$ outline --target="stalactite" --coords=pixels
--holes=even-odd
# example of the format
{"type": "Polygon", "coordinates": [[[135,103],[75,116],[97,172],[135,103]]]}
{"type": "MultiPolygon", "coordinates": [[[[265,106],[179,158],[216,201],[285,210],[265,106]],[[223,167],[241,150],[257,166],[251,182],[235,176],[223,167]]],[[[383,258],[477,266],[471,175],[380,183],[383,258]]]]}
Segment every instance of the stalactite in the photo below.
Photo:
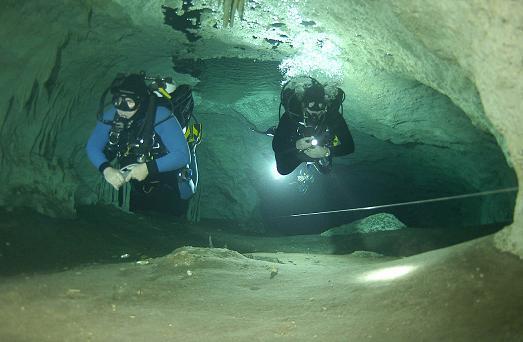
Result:
{"type": "Polygon", "coordinates": [[[237,11],[240,20],[244,19],[243,18],[245,6],[245,0],[222,0],[223,10],[223,26],[225,27],[234,25],[235,16],[237,11]]]}

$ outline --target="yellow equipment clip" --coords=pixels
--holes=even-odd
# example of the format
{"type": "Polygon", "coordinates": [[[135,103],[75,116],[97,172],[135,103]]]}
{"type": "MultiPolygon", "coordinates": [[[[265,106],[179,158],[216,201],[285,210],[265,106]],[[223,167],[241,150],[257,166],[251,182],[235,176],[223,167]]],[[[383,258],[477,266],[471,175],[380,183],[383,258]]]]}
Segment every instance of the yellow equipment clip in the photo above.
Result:
{"type": "Polygon", "coordinates": [[[196,145],[200,143],[202,138],[202,124],[198,123],[198,124],[195,123],[187,127],[187,129],[185,133],[185,137],[188,143],[190,144],[194,144],[196,145]]]}
{"type": "Polygon", "coordinates": [[[159,86],[158,90],[164,97],[170,100],[173,98],[170,95],[164,88],[160,87],[159,86]]]}
{"type": "Polygon", "coordinates": [[[341,143],[338,137],[335,134],[332,145],[335,146],[337,146],[341,144],[341,143]]]}

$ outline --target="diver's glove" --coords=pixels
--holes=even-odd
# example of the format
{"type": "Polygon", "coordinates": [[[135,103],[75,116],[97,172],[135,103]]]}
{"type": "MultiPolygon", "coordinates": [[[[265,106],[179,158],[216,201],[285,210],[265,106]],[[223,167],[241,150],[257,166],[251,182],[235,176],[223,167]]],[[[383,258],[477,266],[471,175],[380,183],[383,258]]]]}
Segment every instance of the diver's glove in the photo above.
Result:
{"type": "Polygon", "coordinates": [[[313,137],[304,137],[296,141],[295,145],[297,150],[303,151],[313,146],[312,143],[313,137]]]}
{"type": "Polygon", "coordinates": [[[133,179],[140,181],[144,180],[149,174],[149,172],[146,163],[141,163],[139,164],[133,164],[126,167],[126,170],[128,170],[128,172],[125,177],[125,182],[127,182],[133,179]]]}
{"type": "Polygon", "coordinates": [[[123,185],[126,181],[124,177],[120,171],[114,168],[110,167],[106,167],[103,171],[103,175],[106,181],[110,184],[117,190],[123,185]]]}
{"type": "Polygon", "coordinates": [[[315,145],[317,146],[312,146],[308,148],[303,151],[308,157],[316,159],[321,158],[325,158],[330,156],[330,149],[326,147],[315,145]]]}

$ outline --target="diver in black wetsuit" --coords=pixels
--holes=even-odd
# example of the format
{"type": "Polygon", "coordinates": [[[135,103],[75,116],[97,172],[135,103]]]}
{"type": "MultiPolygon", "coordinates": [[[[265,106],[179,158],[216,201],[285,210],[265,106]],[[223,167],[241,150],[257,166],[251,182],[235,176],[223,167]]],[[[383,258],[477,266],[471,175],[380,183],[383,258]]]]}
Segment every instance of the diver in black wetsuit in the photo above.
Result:
{"type": "Polygon", "coordinates": [[[281,99],[285,112],[281,117],[275,132],[272,144],[275,154],[277,169],[280,174],[286,175],[292,172],[303,162],[312,162],[320,172],[327,173],[331,170],[333,157],[346,155],[354,152],[354,144],[352,136],[340,110],[344,97],[344,93],[339,87],[325,87],[313,78],[307,77],[300,77],[291,80],[282,89],[281,99]]]}

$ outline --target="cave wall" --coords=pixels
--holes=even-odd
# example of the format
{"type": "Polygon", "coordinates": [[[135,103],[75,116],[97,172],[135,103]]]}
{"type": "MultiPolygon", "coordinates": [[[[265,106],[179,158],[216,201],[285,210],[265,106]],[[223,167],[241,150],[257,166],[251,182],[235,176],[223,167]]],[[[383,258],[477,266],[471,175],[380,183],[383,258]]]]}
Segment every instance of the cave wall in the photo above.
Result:
{"type": "MultiPolygon", "coordinates": [[[[349,158],[343,158],[338,162],[354,169],[379,171],[381,179],[393,184],[389,187],[391,196],[376,199],[374,203],[395,203],[512,187],[516,182],[513,170],[507,167],[503,155],[493,136],[474,127],[469,117],[446,96],[416,80],[406,79],[382,70],[362,74],[352,73],[345,81],[347,96],[345,103],[345,116],[353,128],[376,139],[360,138],[357,154],[349,158]]],[[[417,220],[420,224],[435,226],[447,225],[462,226],[511,221],[514,195],[485,196],[478,202],[471,200],[460,202],[462,214],[452,215],[447,210],[435,209],[428,215],[425,207],[421,206],[416,210],[425,212],[419,215],[424,220],[417,220]]],[[[455,204],[450,201],[449,208],[455,204]]]]}
{"type": "MultiPolygon", "coordinates": [[[[94,1],[85,2],[77,1],[54,2],[30,1],[23,2],[8,1],[2,2],[1,21],[2,78],[1,82],[2,92],[0,103],[2,110],[0,133],[3,139],[0,143],[1,159],[0,178],[8,180],[0,190],[0,205],[9,206],[23,205],[35,208],[46,214],[56,216],[74,216],[77,203],[91,203],[96,200],[95,184],[101,180],[86,159],[84,150],[85,140],[94,127],[99,98],[116,73],[131,70],[141,70],[146,64],[150,71],[169,69],[171,64],[169,53],[156,49],[164,44],[174,44],[176,35],[167,28],[142,29],[127,12],[128,8],[120,5],[116,2],[94,1]]],[[[142,12],[148,13],[145,5],[142,12]]],[[[157,19],[161,21],[161,12],[157,19]]]]}
{"type": "MultiPolygon", "coordinates": [[[[521,98],[523,91],[523,64],[521,58],[523,51],[520,39],[523,33],[523,4],[519,1],[480,1],[472,3],[459,2],[455,3],[420,1],[400,1],[395,3],[394,9],[400,19],[409,30],[416,33],[417,38],[425,45],[430,47],[439,58],[454,61],[468,74],[478,90],[490,128],[503,149],[508,160],[514,167],[519,180],[523,174],[523,137],[520,133],[523,120],[521,98]],[[405,11],[401,8],[408,5],[409,10],[405,11]]],[[[499,246],[523,256],[523,198],[520,190],[515,208],[513,225],[498,234],[497,239],[499,246]]]]}
{"type": "MultiPolygon", "coordinates": [[[[523,172],[523,157],[521,128],[523,119],[521,102],[523,69],[521,59],[523,47],[519,42],[523,32],[523,2],[509,0],[462,2],[448,1],[402,0],[389,2],[382,1],[370,2],[349,1],[337,4],[338,11],[331,17],[330,30],[339,27],[350,27],[349,38],[345,42],[346,57],[353,63],[355,69],[359,69],[362,61],[390,71],[398,72],[416,79],[446,95],[462,109],[477,127],[490,131],[496,138],[506,157],[520,179],[523,172]],[[359,14],[349,20],[345,14],[355,11],[359,14]],[[368,24],[372,29],[366,30],[368,24]]],[[[522,195],[519,191],[514,212],[514,223],[498,234],[497,241],[500,247],[523,256],[523,210],[522,195]]]]}
{"type": "MultiPolygon", "coordinates": [[[[313,37],[335,45],[333,57],[342,62],[333,73],[345,88],[354,88],[350,78],[345,79],[342,75],[366,75],[369,69],[385,70],[422,83],[444,94],[467,114],[475,126],[493,134],[519,177],[523,174],[523,154],[520,131],[522,124],[520,96],[523,92],[520,37],[522,32],[523,5],[520,1],[433,2],[425,0],[411,1],[326,1],[320,6],[313,2],[295,4],[276,1],[249,4],[244,23],[223,31],[214,25],[220,16],[217,8],[202,1],[194,1],[195,6],[203,8],[201,40],[189,45],[185,36],[162,24],[163,18],[158,6],[181,7],[181,1],[110,1],[19,2],[10,0],[2,2],[0,44],[2,55],[0,142],[0,176],[6,181],[0,190],[0,205],[27,205],[51,215],[74,215],[74,205],[96,202],[95,185],[101,180],[83,155],[83,145],[92,128],[100,94],[116,72],[145,69],[151,72],[163,73],[171,68],[171,55],[181,58],[241,57],[275,60],[291,57],[313,37]]],[[[523,205],[519,194],[512,225],[498,235],[500,247],[523,255],[523,205]]],[[[240,211],[238,215],[251,214],[257,205],[251,201],[250,209],[240,211]]],[[[187,82],[197,82],[187,76],[187,82]]],[[[224,176],[232,178],[228,170],[224,176]]]]}
{"type": "MultiPolygon", "coordinates": [[[[404,27],[415,35],[416,39],[433,52],[438,59],[448,61],[459,66],[461,73],[471,80],[477,89],[485,112],[485,119],[482,120],[496,137],[508,160],[512,164],[519,180],[523,172],[523,137],[520,133],[523,117],[521,110],[521,94],[523,94],[523,66],[521,58],[523,54],[523,47],[519,42],[523,32],[523,4],[519,1],[489,1],[465,2],[395,1],[391,7],[397,17],[404,27]]],[[[519,191],[514,214],[514,223],[498,234],[497,239],[499,246],[523,256],[523,197],[519,191]]],[[[481,115],[466,111],[471,117],[473,121],[481,115]]],[[[453,94],[450,90],[443,88],[442,93],[453,94]]]]}

